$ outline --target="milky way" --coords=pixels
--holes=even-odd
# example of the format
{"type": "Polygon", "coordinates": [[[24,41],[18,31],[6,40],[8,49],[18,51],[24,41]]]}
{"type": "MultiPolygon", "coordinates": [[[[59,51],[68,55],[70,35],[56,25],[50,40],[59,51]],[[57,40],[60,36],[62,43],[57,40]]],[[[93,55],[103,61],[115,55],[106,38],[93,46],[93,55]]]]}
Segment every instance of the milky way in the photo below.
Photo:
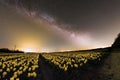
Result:
{"type": "MultiPolygon", "coordinates": [[[[113,43],[114,39],[120,31],[120,23],[119,25],[120,17],[120,9],[119,11],[120,5],[120,1],[116,0],[87,0],[58,0],[60,1],[52,0],[28,0],[30,1],[24,0],[1,0],[0,3],[0,10],[1,8],[0,14],[1,12],[0,17],[1,17],[0,22],[2,26],[0,30],[0,34],[4,35],[0,35],[3,39],[0,40],[2,44],[0,47],[6,47],[12,45],[16,44],[20,45],[21,43],[25,45],[25,39],[27,41],[29,42],[27,45],[32,42],[31,46],[36,46],[33,48],[37,48],[38,51],[42,51],[41,49],[45,50],[57,51],[64,50],[68,50],[89,49],[94,48],[105,47],[109,46],[113,43]],[[19,34],[14,34],[17,32],[19,34]],[[9,41],[6,39],[10,39],[9,41]],[[8,17],[5,16],[8,15],[8,17]]],[[[20,49],[22,45],[18,48],[20,49]]]]}

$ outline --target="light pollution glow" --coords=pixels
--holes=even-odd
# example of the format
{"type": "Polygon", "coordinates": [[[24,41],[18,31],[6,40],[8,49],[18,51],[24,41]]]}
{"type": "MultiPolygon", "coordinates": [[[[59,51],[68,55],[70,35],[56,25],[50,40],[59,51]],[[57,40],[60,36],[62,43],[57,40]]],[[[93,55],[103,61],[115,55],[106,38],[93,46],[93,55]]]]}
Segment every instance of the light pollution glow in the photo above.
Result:
{"type": "Polygon", "coordinates": [[[58,23],[57,25],[57,20],[51,16],[44,12],[40,13],[38,17],[36,14],[38,13],[34,11],[28,12],[28,11],[24,9],[24,11],[19,9],[19,7],[17,11],[13,8],[7,7],[9,6],[0,5],[1,12],[0,15],[0,23],[1,27],[0,32],[1,35],[0,36],[2,38],[0,41],[2,43],[0,47],[7,47],[11,49],[16,45],[16,49],[18,49],[27,52],[46,52],[61,51],[78,50],[85,49],[89,49],[105,47],[110,46],[114,40],[114,38],[119,31],[119,29],[109,36],[108,35],[108,40],[110,41],[105,41],[101,39],[101,41],[93,37],[95,36],[89,32],[79,32],[81,33],[72,32],[68,30],[62,28],[59,26],[63,26],[64,27],[69,25],[63,24],[59,25],[58,23]]]}

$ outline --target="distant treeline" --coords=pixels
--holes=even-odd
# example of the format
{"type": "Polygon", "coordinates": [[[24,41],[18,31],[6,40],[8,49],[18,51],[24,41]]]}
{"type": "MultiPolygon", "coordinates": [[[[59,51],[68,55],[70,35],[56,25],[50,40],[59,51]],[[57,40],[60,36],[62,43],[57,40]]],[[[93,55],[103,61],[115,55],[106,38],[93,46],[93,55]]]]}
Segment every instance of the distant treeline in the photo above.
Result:
{"type": "Polygon", "coordinates": [[[10,50],[7,48],[2,48],[1,47],[0,52],[9,53],[25,53],[23,51],[15,50],[10,50]]]}

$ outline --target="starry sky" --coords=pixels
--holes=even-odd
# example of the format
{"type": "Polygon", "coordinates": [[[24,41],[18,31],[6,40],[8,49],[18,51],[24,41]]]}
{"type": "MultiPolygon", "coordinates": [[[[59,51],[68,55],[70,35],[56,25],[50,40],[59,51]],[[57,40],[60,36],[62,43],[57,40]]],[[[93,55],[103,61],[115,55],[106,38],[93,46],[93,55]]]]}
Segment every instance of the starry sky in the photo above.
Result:
{"type": "Polygon", "coordinates": [[[57,51],[76,50],[89,49],[105,47],[111,46],[111,45],[119,32],[120,32],[120,1],[118,0],[0,0],[0,48],[6,47],[12,49],[13,49],[15,44],[17,49],[22,50],[30,48],[34,51],[41,52],[46,51],[44,52],[57,51]]]}

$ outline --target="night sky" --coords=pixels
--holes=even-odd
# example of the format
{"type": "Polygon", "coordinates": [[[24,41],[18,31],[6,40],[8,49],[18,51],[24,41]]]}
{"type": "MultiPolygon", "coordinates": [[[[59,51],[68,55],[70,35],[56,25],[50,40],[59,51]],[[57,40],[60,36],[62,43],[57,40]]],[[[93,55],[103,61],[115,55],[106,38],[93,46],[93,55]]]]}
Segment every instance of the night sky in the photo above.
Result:
{"type": "Polygon", "coordinates": [[[30,49],[33,51],[39,52],[48,51],[46,52],[53,51],[57,51],[74,50],[89,49],[105,47],[111,46],[111,45],[119,32],[120,32],[120,0],[0,0],[0,48],[6,47],[12,49],[13,49],[15,45],[17,49],[26,51],[24,50],[30,49]]]}

